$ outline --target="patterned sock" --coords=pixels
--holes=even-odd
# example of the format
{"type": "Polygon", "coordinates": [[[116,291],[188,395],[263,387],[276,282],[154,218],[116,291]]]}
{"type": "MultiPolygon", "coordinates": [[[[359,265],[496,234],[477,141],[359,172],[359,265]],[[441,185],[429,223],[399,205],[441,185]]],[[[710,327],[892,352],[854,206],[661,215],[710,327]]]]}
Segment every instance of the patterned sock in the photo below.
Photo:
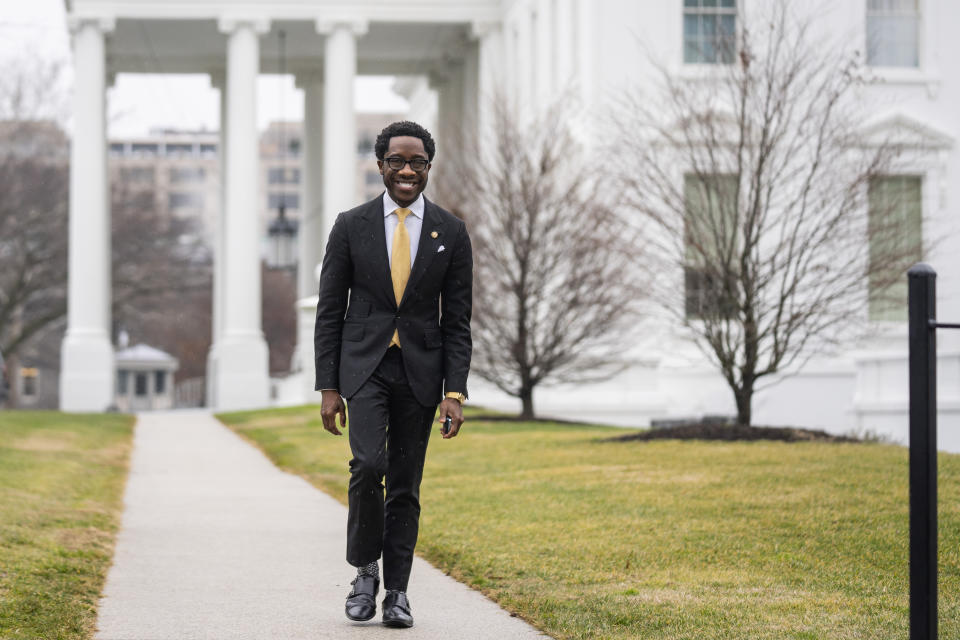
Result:
{"type": "Polygon", "coordinates": [[[357,576],[366,576],[379,577],[379,567],[377,561],[374,561],[364,566],[358,567],[357,576]]]}

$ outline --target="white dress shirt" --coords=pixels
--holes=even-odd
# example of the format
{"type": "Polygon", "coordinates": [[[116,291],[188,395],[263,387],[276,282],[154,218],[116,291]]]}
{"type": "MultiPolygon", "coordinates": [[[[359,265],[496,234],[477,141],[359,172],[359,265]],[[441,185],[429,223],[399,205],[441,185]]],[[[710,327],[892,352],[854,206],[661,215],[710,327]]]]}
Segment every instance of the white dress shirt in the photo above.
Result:
{"type": "MultiPolygon", "coordinates": [[[[425,207],[424,199],[421,192],[416,201],[407,207],[412,213],[406,217],[405,224],[410,239],[410,261],[412,267],[417,254],[425,207]]],[[[399,221],[399,217],[395,212],[400,206],[393,201],[388,192],[385,191],[383,197],[385,236],[389,264],[392,265],[392,256],[393,236],[399,221]]]]}

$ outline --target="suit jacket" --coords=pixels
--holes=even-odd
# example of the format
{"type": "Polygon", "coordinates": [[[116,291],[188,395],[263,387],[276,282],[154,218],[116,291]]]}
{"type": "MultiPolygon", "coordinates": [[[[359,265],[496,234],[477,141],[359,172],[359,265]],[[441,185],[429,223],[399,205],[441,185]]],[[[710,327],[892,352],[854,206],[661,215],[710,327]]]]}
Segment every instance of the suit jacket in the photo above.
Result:
{"type": "Polygon", "coordinates": [[[322,262],[314,342],[315,349],[316,389],[336,389],[349,400],[377,367],[389,345],[394,329],[398,330],[406,373],[415,398],[425,406],[438,403],[445,390],[465,393],[472,348],[470,325],[472,309],[472,248],[464,222],[426,199],[418,251],[401,302],[397,304],[393,289],[384,228],[383,201],[382,196],[339,215],[332,227],[322,262]]]}

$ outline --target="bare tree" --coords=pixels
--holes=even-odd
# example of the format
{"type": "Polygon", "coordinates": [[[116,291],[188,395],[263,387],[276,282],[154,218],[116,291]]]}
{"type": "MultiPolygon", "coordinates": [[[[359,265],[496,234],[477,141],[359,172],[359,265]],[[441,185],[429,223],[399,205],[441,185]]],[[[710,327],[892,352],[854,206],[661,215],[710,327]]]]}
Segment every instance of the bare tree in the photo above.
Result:
{"type": "MultiPolygon", "coordinates": [[[[68,141],[61,127],[63,99],[59,65],[32,61],[9,65],[0,76],[0,226],[0,348],[7,359],[13,395],[7,403],[16,404],[18,354],[32,341],[51,338],[51,330],[61,326],[67,310],[68,195],[69,173],[68,141]]],[[[178,297],[210,283],[210,256],[193,230],[193,222],[173,218],[165,220],[156,213],[152,193],[135,191],[120,183],[111,189],[112,237],[113,311],[115,319],[160,308],[177,309],[178,297]]]]}
{"type": "Polygon", "coordinates": [[[894,217],[881,214],[896,203],[874,199],[877,178],[889,171],[896,150],[883,144],[868,145],[857,136],[864,119],[856,88],[865,80],[859,54],[815,39],[812,20],[792,14],[785,0],[763,6],[770,12],[753,20],[749,12],[734,42],[715,43],[718,50],[731,50],[731,64],[715,66],[713,74],[693,80],[676,75],[658,63],[656,89],[645,96],[632,95],[619,122],[620,148],[628,150],[620,187],[637,213],[646,259],[660,277],[651,279],[653,295],[675,322],[687,326],[734,393],[738,423],[750,425],[753,394],[760,379],[801,365],[813,354],[854,336],[865,327],[868,287],[876,302],[919,256],[918,238],[905,238],[894,217]]]}
{"type": "Polygon", "coordinates": [[[40,138],[48,128],[40,123],[18,123],[0,122],[0,220],[0,348],[6,358],[11,392],[7,402],[14,407],[18,401],[20,352],[25,343],[39,334],[48,325],[57,321],[65,315],[66,267],[66,225],[67,173],[65,165],[56,148],[40,147],[34,137],[40,138]]]}
{"type": "Polygon", "coordinates": [[[137,314],[166,314],[171,325],[188,328],[196,319],[177,313],[185,296],[212,289],[212,254],[201,238],[196,220],[164,215],[157,211],[153,189],[138,189],[119,181],[111,186],[111,237],[112,306],[114,316],[121,320],[137,314]]]}
{"type": "Polygon", "coordinates": [[[570,132],[569,114],[558,106],[529,128],[498,100],[491,134],[478,145],[446,155],[442,185],[443,203],[460,204],[458,212],[469,224],[475,257],[473,338],[474,342],[473,372],[522,402],[522,418],[534,418],[534,391],[540,385],[601,381],[623,369],[624,344],[637,309],[626,232],[599,167],[570,132]]]}
{"type": "Polygon", "coordinates": [[[156,208],[156,197],[152,189],[142,189],[117,181],[111,187],[112,252],[112,308],[114,329],[126,329],[134,343],[145,342],[169,352],[178,359],[180,366],[176,374],[178,381],[203,375],[211,340],[212,254],[198,233],[196,220],[162,215],[156,208]]]}

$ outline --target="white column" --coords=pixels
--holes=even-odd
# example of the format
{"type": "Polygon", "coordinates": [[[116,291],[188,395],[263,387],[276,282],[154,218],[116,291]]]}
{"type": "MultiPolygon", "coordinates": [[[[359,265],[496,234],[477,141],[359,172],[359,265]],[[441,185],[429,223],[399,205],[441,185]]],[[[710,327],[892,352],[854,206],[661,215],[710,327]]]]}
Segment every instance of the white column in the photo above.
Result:
{"type": "Polygon", "coordinates": [[[304,90],[304,157],[302,177],[304,203],[301,209],[302,215],[298,236],[299,240],[298,296],[301,298],[316,295],[319,282],[317,268],[321,258],[326,238],[320,238],[323,230],[323,168],[324,84],[321,75],[316,74],[298,79],[297,86],[304,90]]]}
{"type": "Polygon", "coordinates": [[[219,103],[220,113],[218,150],[220,183],[218,215],[214,222],[214,257],[212,291],[211,346],[208,354],[206,372],[206,407],[218,407],[217,398],[218,348],[223,332],[223,317],[224,277],[226,245],[225,240],[226,208],[226,147],[227,95],[225,74],[212,77],[212,84],[220,90],[219,103]]]}
{"type": "Polygon", "coordinates": [[[515,23],[516,32],[515,53],[515,80],[517,113],[525,117],[533,111],[533,102],[535,98],[535,88],[531,80],[531,71],[533,64],[531,53],[533,49],[532,41],[533,37],[532,22],[532,15],[527,11],[521,11],[518,16],[515,23]]]}
{"type": "Polygon", "coordinates": [[[462,89],[461,110],[463,121],[461,129],[464,137],[469,141],[475,140],[478,132],[479,60],[479,47],[477,43],[472,42],[465,48],[462,69],[462,89]]]}
{"type": "Polygon", "coordinates": [[[109,198],[106,164],[105,91],[105,52],[104,33],[113,29],[112,21],[96,20],[80,20],[72,25],[75,82],[74,95],[74,121],[71,150],[69,212],[68,304],[67,327],[61,350],[60,407],[63,411],[102,411],[112,404],[114,387],[114,352],[110,340],[111,262],[109,198]]]}
{"type": "Polygon", "coordinates": [[[324,85],[320,73],[298,77],[297,86],[304,90],[304,158],[302,178],[304,200],[299,230],[298,300],[297,304],[298,328],[297,360],[302,379],[302,395],[305,403],[320,403],[321,395],[314,391],[315,377],[313,350],[313,342],[319,275],[319,267],[325,243],[323,217],[323,131],[324,85]]]}
{"type": "Polygon", "coordinates": [[[330,22],[317,20],[316,31],[326,36],[324,51],[323,139],[322,184],[323,220],[321,236],[321,243],[324,247],[337,214],[356,206],[355,193],[357,140],[354,107],[354,83],[357,65],[356,54],[356,39],[367,32],[366,22],[330,22]]]}
{"type": "Polygon", "coordinates": [[[538,0],[536,14],[536,48],[534,64],[534,79],[536,84],[537,98],[537,107],[541,110],[549,105],[553,98],[554,86],[553,82],[554,66],[556,62],[552,52],[552,40],[555,35],[553,30],[554,20],[554,0],[538,0]]]}
{"type": "MultiPolygon", "coordinates": [[[[436,135],[439,155],[456,153],[463,141],[459,138],[463,130],[464,96],[464,82],[463,63],[452,61],[447,63],[442,71],[431,73],[430,78],[430,86],[438,92],[438,123],[436,135]]],[[[441,174],[443,170],[442,164],[433,170],[441,174]]]]}
{"type": "Polygon", "coordinates": [[[478,138],[481,148],[484,142],[493,140],[494,114],[495,109],[504,107],[507,99],[506,86],[498,80],[499,74],[503,67],[504,54],[501,24],[496,22],[473,22],[471,26],[471,37],[478,41],[476,106],[478,138]]]}
{"type": "Polygon", "coordinates": [[[232,410],[267,406],[269,399],[268,351],[261,328],[260,227],[258,216],[258,142],[256,112],[256,84],[259,66],[259,34],[267,31],[267,23],[242,20],[220,20],[220,30],[228,34],[227,55],[226,200],[225,205],[223,329],[217,352],[218,367],[215,395],[218,409],[232,410]]]}
{"type": "Polygon", "coordinates": [[[553,49],[555,58],[554,65],[556,76],[556,89],[564,93],[569,92],[572,86],[572,78],[574,71],[574,62],[576,55],[576,45],[573,28],[574,13],[574,0],[557,0],[555,25],[557,25],[553,49]]]}
{"type": "Polygon", "coordinates": [[[594,95],[593,38],[593,24],[594,8],[591,3],[581,0],[573,0],[574,4],[577,39],[577,49],[576,55],[577,67],[576,72],[581,101],[585,108],[589,109],[593,101],[594,95]]]}

